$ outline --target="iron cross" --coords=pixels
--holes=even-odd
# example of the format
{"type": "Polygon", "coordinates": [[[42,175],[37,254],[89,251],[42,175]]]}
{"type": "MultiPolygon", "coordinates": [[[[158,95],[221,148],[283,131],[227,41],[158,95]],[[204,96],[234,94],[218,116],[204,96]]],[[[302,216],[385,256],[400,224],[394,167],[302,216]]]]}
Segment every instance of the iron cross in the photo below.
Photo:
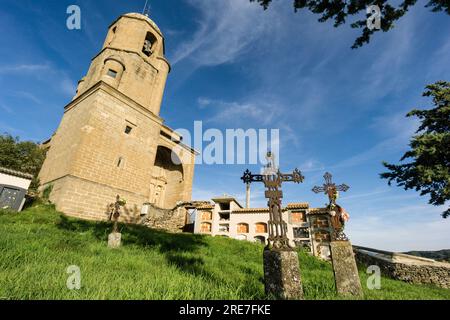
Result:
{"type": "Polygon", "coordinates": [[[312,189],[313,192],[318,193],[324,192],[329,197],[330,205],[334,205],[337,198],[337,191],[341,191],[346,192],[349,188],[350,187],[345,184],[337,185],[336,184],[332,182],[332,175],[328,172],[326,172],[324,176],[325,182],[325,183],[322,187],[316,186],[312,189]]]}
{"type": "Polygon", "coordinates": [[[252,182],[263,182],[266,189],[265,196],[268,200],[269,213],[268,230],[269,228],[268,248],[273,247],[277,249],[286,249],[290,248],[289,241],[287,237],[287,223],[283,221],[281,200],[283,196],[281,188],[283,182],[289,182],[300,183],[304,181],[304,177],[298,169],[296,169],[290,174],[282,174],[274,165],[273,155],[269,152],[267,155],[268,165],[266,166],[263,174],[253,174],[247,169],[241,178],[245,184],[249,184],[252,182]]]}

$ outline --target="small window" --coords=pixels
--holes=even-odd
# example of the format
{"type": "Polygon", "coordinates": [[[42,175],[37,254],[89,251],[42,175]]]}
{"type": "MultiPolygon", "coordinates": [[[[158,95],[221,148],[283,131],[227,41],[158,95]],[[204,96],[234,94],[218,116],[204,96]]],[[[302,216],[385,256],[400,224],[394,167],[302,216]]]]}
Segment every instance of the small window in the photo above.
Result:
{"type": "Polygon", "coordinates": [[[128,134],[130,134],[132,132],[133,128],[132,127],[127,125],[125,129],[125,133],[128,134]]]}
{"type": "Polygon", "coordinates": [[[117,167],[120,168],[122,167],[123,163],[123,158],[121,157],[120,156],[117,162],[117,167]]]}
{"type": "Polygon", "coordinates": [[[116,78],[117,76],[117,72],[111,69],[109,69],[107,73],[107,75],[113,78],[116,78]]]}

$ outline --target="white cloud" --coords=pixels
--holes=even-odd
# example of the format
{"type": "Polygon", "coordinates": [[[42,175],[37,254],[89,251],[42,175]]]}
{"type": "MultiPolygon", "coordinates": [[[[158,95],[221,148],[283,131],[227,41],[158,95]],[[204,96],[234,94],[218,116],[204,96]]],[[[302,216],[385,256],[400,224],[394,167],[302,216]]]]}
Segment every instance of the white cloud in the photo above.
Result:
{"type": "MultiPolygon", "coordinates": [[[[189,58],[198,66],[212,66],[234,61],[244,51],[256,40],[264,36],[265,32],[272,26],[268,24],[269,20],[273,26],[276,20],[260,19],[263,15],[260,7],[248,1],[237,0],[221,1],[199,0],[189,0],[189,3],[200,11],[201,19],[198,23],[198,30],[193,34],[192,38],[181,44],[170,59],[174,65],[184,60],[189,58]]],[[[266,13],[271,15],[276,14],[276,10],[271,13],[266,13]]]]}
{"type": "Polygon", "coordinates": [[[50,69],[50,66],[47,64],[17,64],[15,65],[8,65],[0,66],[0,74],[15,74],[32,73],[40,71],[46,71],[50,69]]]}
{"type": "Polygon", "coordinates": [[[433,250],[448,249],[450,245],[450,220],[446,219],[440,218],[441,207],[438,207],[418,205],[419,206],[405,206],[393,209],[389,212],[384,210],[382,216],[377,212],[366,214],[350,220],[348,224],[348,228],[347,232],[353,244],[392,251],[400,252],[414,250],[433,250]]]}
{"type": "Polygon", "coordinates": [[[234,124],[250,119],[258,121],[260,124],[265,125],[269,124],[275,121],[280,115],[282,107],[274,102],[265,101],[231,102],[200,97],[197,102],[201,108],[209,107],[214,108],[218,111],[213,117],[207,120],[213,122],[230,122],[234,124]]]}

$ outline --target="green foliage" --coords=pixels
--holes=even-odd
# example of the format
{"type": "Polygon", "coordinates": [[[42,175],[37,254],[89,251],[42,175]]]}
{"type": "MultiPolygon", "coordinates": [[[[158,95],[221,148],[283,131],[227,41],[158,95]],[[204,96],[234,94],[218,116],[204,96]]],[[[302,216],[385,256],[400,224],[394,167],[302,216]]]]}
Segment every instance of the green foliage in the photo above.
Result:
{"type": "MultiPolygon", "coordinates": [[[[172,234],[133,225],[121,225],[123,247],[116,249],[107,249],[107,239],[112,227],[110,222],[91,222],[68,218],[55,211],[52,206],[40,205],[28,209],[20,214],[0,211],[0,299],[196,299],[200,300],[249,299],[265,299],[262,260],[263,246],[243,241],[188,234],[172,234]],[[67,290],[66,283],[69,276],[66,269],[72,265],[79,266],[81,271],[81,290],[67,290]]],[[[335,295],[333,274],[330,263],[319,260],[302,251],[299,256],[305,295],[307,299],[344,299],[335,295]]],[[[382,278],[382,290],[368,290],[365,285],[368,276],[362,269],[360,275],[366,299],[450,299],[450,290],[430,286],[414,285],[382,278]]]]}
{"type": "MultiPolygon", "coordinates": [[[[349,16],[365,14],[367,19],[370,15],[366,15],[366,8],[371,5],[378,5],[381,11],[381,31],[386,32],[394,28],[394,23],[402,17],[410,8],[416,4],[417,0],[405,0],[397,6],[398,1],[386,0],[335,0],[331,1],[327,0],[294,0],[294,9],[297,11],[305,8],[315,14],[320,14],[319,22],[324,22],[334,18],[334,26],[337,27],[346,23],[349,16]]],[[[373,33],[379,31],[375,29],[371,30],[367,27],[366,19],[362,19],[351,23],[351,27],[362,29],[362,34],[355,41],[352,47],[353,49],[358,48],[369,42],[373,33]]],[[[430,8],[432,12],[437,12],[444,11],[450,15],[450,2],[447,0],[429,0],[425,7],[430,8]]],[[[250,0],[252,3],[256,1],[262,5],[264,9],[268,8],[273,0],[250,0]]]]}
{"type": "Polygon", "coordinates": [[[44,202],[45,203],[50,203],[50,199],[49,201],[50,195],[53,189],[53,185],[51,183],[49,186],[48,184],[42,192],[42,199],[44,202]]]}
{"type": "Polygon", "coordinates": [[[36,178],[39,172],[45,159],[45,150],[39,147],[39,145],[30,141],[19,141],[19,137],[14,137],[6,133],[0,136],[0,166],[10,169],[31,174],[35,177],[31,183],[30,190],[36,191],[39,185],[39,180],[36,178]]]}
{"type": "MultiPolygon", "coordinates": [[[[416,116],[421,120],[421,124],[417,131],[417,135],[413,136],[410,143],[411,150],[406,152],[400,161],[412,158],[411,162],[398,165],[383,163],[389,171],[381,174],[381,177],[389,180],[390,185],[394,180],[398,186],[405,187],[405,190],[414,189],[421,192],[420,195],[430,195],[429,203],[435,205],[444,205],[447,200],[450,200],[450,82],[440,81],[434,84],[428,85],[423,95],[427,97],[433,97],[433,102],[435,108],[428,110],[413,110],[407,114],[407,117],[416,116]]],[[[442,217],[447,218],[450,214],[450,208],[443,212],[442,217]]]]}

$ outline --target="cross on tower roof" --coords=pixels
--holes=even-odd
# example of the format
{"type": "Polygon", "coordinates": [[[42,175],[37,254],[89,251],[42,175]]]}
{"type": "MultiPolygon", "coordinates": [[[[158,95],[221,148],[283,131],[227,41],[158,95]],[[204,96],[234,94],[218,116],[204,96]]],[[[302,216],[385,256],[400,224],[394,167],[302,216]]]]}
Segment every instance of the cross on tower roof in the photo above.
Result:
{"type": "Polygon", "coordinates": [[[150,1],[146,0],[142,14],[148,17],[149,15],[151,6],[150,5],[148,2],[150,1]]]}

